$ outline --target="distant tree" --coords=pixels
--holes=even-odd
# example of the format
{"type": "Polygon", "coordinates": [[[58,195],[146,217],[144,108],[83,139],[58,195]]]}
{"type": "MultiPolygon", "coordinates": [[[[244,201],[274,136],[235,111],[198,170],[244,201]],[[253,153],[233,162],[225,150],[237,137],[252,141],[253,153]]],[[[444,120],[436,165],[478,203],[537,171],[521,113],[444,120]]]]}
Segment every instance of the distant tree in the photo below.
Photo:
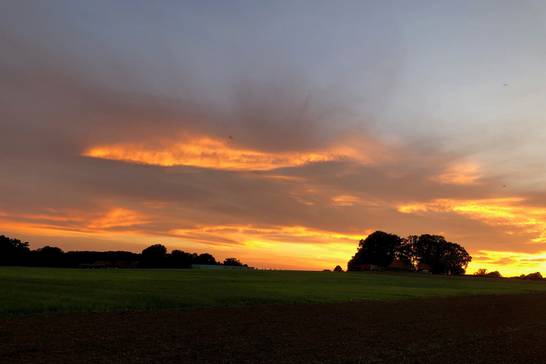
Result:
{"type": "Polygon", "coordinates": [[[218,264],[216,260],[213,255],[206,253],[204,253],[193,257],[193,264],[210,265],[214,265],[218,264]]]}
{"type": "Polygon", "coordinates": [[[40,266],[57,267],[61,267],[66,266],[65,256],[63,250],[57,247],[51,246],[45,246],[32,252],[34,264],[40,266]]]}
{"type": "Polygon", "coordinates": [[[386,233],[381,231],[376,231],[360,242],[356,253],[348,263],[348,270],[359,270],[359,266],[366,264],[371,264],[386,268],[400,253],[403,241],[398,235],[386,233]]]}
{"type": "Polygon", "coordinates": [[[192,254],[179,250],[173,250],[170,255],[169,258],[169,266],[173,267],[174,268],[190,268],[192,263],[192,254]]]}
{"type": "Polygon", "coordinates": [[[22,242],[17,239],[13,239],[3,235],[0,235],[0,265],[26,265],[29,261],[30,255],[29,242],[22,242]]]}
{"type": "Polygon", "coordinates": [[[141,265],[145,267],[165,267],[166,265],[167,251],[166,247],[161,244],[154,244],[144,249],[141,254],[141,265]]]}
{"type": "Polygon", "coordinates": [[[243,266],[243,264],[236,258],[226,258],[223,263],[223,265],[228,266],[243,266]]]}
{"type": "Polygon", "coordinates": [[[502,278],[502,276],[500,272],[498,271],[492,271],[494,272],[490,272],[485,275],[486,277],[493,278],[502,278]]]}
{"type": "Polygon", "coordinates": [[[440,260],[445,269],[444,273],[455,275],[463,275],[466,271],[466,269],[472,258],[464,248],[460,244],[449,242],[443,246],[443,251],[442,256],[440,260]]]}
{"type": "MultiPolygon", "coordinates": [[[[140,254],[126,251],[70,251],[65,253],[62,249],[54,246],[45,246],[36,250],[29,250],[29,242],[23,242],[19,240],[0,235],[0,265],[20,265],[35,266],[68,267],[103,268],[113,267],[126,268],[139,266],[145,268],[191,268],[192,264],[214,265],[219,264],[211,254],[205,253],[201,254],[189,253],[179,250],[174,250],[168,255],[166,247],[160,244],[154,244],[144,249],[140,254]]],[[[228,258],[223,262],[226,265],[249,267],[247,264],[243,264],[236,258],[228,258]]]]}
{"type": "Polygon", "coordinates": [[[336,272],[343,272],[343,270],[341,266],[340,265],[336,265],[336,266],[333,271],[336,272]]]}
{"type": "Polygon", "coordinates": [[[542,280],[543,278],[541,273],[539,272],[534,272],[536,273],[532,273],[525,275],[524,274],[520,276],[520,278],[528,280],[542,280]]]}
{"type": "Polygon", "coordinates": [[[473,274],[476,276],[492,278],[502,278],[502,276],[500,272],[499,271],[487,272],[487,270],[482,268],[483,269],[479,269],[473,274]]]}
{"type": "Polygon", "coordinates": [[[413,258],[420,263],[423,263],[431,267],[431,272],[438,274],[450,274],[457,275],[464,274],[465,270],[472,258],[463,247],[455,243],[447,242],[443,236],[424,234],[412,239],[413,258]]]}

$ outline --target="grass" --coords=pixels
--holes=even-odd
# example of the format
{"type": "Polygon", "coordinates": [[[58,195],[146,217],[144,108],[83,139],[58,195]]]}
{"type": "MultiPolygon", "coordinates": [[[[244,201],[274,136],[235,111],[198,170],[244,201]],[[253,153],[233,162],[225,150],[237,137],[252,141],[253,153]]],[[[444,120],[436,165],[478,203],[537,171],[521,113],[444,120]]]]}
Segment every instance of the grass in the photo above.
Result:
{"type": "Polygon", "coordinates": [[[233,306],[264,303],[321,303],[360,300],[383,300],[438,296],[546,292],[546,282],[489,279],[470,277],[453,277],[410,274],[358,272],[350,273],[284,271],[209,271],[203,270],[69,269],[0,267],[0,316],[35,313],[139,310],[175,308],[179,309],[221,306],[233,306]]]}

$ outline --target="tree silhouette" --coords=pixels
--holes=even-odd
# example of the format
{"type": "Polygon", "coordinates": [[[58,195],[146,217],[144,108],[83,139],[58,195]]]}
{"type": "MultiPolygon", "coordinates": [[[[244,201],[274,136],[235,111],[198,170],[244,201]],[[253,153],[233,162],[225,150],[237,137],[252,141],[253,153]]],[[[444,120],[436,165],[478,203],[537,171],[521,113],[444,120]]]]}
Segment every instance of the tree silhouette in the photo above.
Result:
{"type": "Polygon", "coordinates": [[[348,263],[348,270],[359,270],[359,267],[363,265],[375,265],[379,267],[385,268],[392,263],[394,259],[401,255],[402,240],[398,235],[386,233],[381,231],[376,231],[360,242],[356,253],[348,263]]]}
{"type": "MultiPolygon", "coordinates": [[[[0,265],[24,265],[31,266],[105,268],[111,267],[128,268],[134,267],[149,268],[191,268],[192,264],[215,265],[219,264],[213,255],[206,253],[201,254],[189,253],[179,250],[173,250],[169,255],[166,247],[160,244],[154,244],[144,249],[140,254],[126,251],[75,251],[63,252],[60,248],[53,246],[45,246],[36,250],[29,250],[29,242],[23,242],[19,240],[0,235],[0,265]]],[[[228,258],[223,262],[227,266],[238,266],[249,267],[242,263],[236,258],[228,258]]]]}
{"type": "Polygon", "coordinates": [[[337,265],[334,269],[333,271],[336,272],[343,272],[343,270],[341,266],[339,265],[337,265]]]}
{"type": "Polygon", "coordinates": [[[203,253],[195,257],[193,261],[194,264],[209,265],[214,265],[218,264],[216,260],[212,255],[207,253],[203,253]]]}
{"type": "Polygon", "coordinates": [[[499,271],[487,272],[487,269],[486,269],[480,268],[482,269],[478,269],[474,274],[475,276],[493,278],[502,278],[502,276],[500,272],[499,271]]]}
{"type": "Polygon", "coordinates": [[[167,251],[166,247],[160,244],[154,244],[144,249],[141,254],[141,265],[145,267],[161,267],[166,265],[167,251]]]}
{"type": "Polygon", "coordinates": [[[66,265],[66,262],[64,258],[64,254],[63,250],[57,247],[51,246],[45,246],[32,252],[34,264],[40,266],[58,267],[62,267],[66,265]]]}
{"type": "Polygon", "coordinates": [[[190,268],[192,263],[192,254],[179,250],[173,250],[170,255],[169,258],[169,266],[175,268],[190,268]]]}
{"type": "Polygon", "coordinates": [[[411,237],[414,258],[417,262],[429,265],[432,273],[441,274],[450,274],[457,275],[464,274],[467,267],[472,258],[463,247],[455,243],[447,242],[443,236],[426,234],[411,237]]]}
{"type": "Polygon", "coordinates": [[[490,272],[486,274],[486,277],[493,278],[502,278],[502,276],[500,272],[498,271],[492,271],[494,272],[490,272]]]}
{"type": "Polygon", "coordinates": [[[531,273],[526,275],[522,274],[520,277],[520,278],[530,280],[542,280],[543,278],[541,273],[539,272],[534,272],[536,273],[531,273]]]}
{"type": "Polygon", "coordinates": [[[424,234],[419,236],[411,235],[403,239],[394,234],[376,231],[360,242],[356,253],[348,263],[348,270],[362,270],[370,269],[374,266],[384,269],[403,269],[411,270],[418,266],[425,265],[432,273],[441,274],[451,274],[455,275],[464,274],[467,267],[472,258],[464,248],[458,244],[446,241],[444,237],[437,235],[424,234]]]}
{"type": "Polygon", "coordinates": [[[226,258],[223,263],[223,265],[228,266],[243,266],[243,264],[236,258],[226,258]]]}
{"type": "Polygon", "coordinates": [[[3,235],[0,235],[0,265],[23,265],[29,262],[30,253],[29,244],[28,242],[22,242],[17,239],[13,239],[3,235]]]}

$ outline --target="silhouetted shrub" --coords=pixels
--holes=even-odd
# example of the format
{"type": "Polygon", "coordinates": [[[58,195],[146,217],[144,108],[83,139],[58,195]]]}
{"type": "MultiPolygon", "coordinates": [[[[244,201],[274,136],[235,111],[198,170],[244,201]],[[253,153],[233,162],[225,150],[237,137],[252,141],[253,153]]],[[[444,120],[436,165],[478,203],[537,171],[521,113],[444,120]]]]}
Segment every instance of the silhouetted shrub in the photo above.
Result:
{"type": "Polygon", "coordinates": [[[236,258],[226,258],[223,263],[223,265],[228,266],[243,266],[243,264],[236,258]]]}
{"type": "Polygon", "coordinates": [[[498,271],[492,271],[494,272],[490,272],[486,274],[486,277],[493,278],[502,278],[502,276],[500,272],[498,271]]]}
{"type": "Polygon", "coordinates": [[[532,273],[525,275],[524,274],[520,276],[520,278],[528,280],[542,280],[543,278],[540,272],[534,272],[536,273],[532,273]]]}

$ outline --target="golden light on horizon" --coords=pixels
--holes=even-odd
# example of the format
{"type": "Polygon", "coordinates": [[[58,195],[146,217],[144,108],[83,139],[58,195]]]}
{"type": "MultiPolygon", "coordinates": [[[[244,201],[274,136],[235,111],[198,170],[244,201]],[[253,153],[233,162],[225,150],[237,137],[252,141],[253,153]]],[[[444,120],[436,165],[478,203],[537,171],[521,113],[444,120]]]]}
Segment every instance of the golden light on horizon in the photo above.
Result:
{"type": "MultiPolygon", "coordinates": [[[[313,269],[331,268],[337,264],[344,266],[356,250],[359,241],[373,231],[364,228],[361,232],[344,232],[299,225],[256,225],[252,224],[208,225],[199,225],[169,230],[150,230],[147,224],[157,220],[157,212],[144,213],[135,208],[109,206],[94,212],[88,212],[49,210],[38,213],[17,215],[0,212],[0,229],[47,237],[65,237],[120,240],[143,247],[151,242],[163,242],[172,249],[179,248],[190,250],[194,247],[196,251],[209,251],[220,257],[237,256],[266,268],[313,269]]],[[[546,229],[546,209],[527,206],[525,199],[517,197],[468,200],[436,199],[428,202],[399,205],[398,211],[407,214],[418,214],[451,212],[511,231],[517,229],[535,235],[531,243],[543,243],[546,229]]],[[[480,268],[500,271],[506,276],[545,270],[546,252],[531,253],[487,250],[471,252],[474,258],[468,269],[469,274],[480,268]]],[[[333,197],[342,206],[349,206],[357,202],[351,195],[338,195],[333,197]]],[[[145,203],[146,208],[153,208],[154,204],[145,203]]],[[[164,204],[158,204],[157,209],[164,209],[164,204]]]]}
{"type": "Polygon", "coordinates": [[[535,253],[526,253],[511,251],[503,251],[481,250],[473,254],[473,259],[468,268],[468,272],[472,273],[480,269],[487,269],[487,271],[500,271],[502,275],[506,277],[537,272],[546,272],[546,251],[543,251],[535,253]]]}
{"type": "MultiPolygon", "coordinates": [[[[138,225],[147,221],[147,217],[122,208],[114,208],[101,215],[87,224],[83,224],[79,227],[73,224],[75,220],[83,220],[83,216],[71,220],[70,225],[62,225],[66,221],[61,217],[45,220],[45,215],[36,215],[34,221],[10,221],[4,214],[0,214],[0,228],[15,232],[50,238],[54,240],[59,237],[90,239],[118,240],[126,245],[134,246],[137,252],[153,242],[161,242],[170,248],[201,252],[211,252],[219,258],[235,256],[260,268],[305,269],[331,269],[338,264],[345,268],[347,262],[355,253],[360,239],[364,239],[372,230],[364,230],[360,233],[347,233],[331,231],[302,226],[209,225],[173,230],[165,234],[139,230],[138,225]]],[[[546,272],[546,251],[530,253],[507,251],[479,250],[471,253],[474,257],[467,270],[470,275],[478,269],[499,270],[505,277],[538,271],[546,272]]]]}
{"type": "MultiPolygon", "coordinates": [[[[249,225],[208,225],[170,231],[165,234],[139,230],[134,224],[140,224],[147,219],[143,216],[127,210],[129,216],[123,216],[125,209],[115,208],[107,212],[91,222],[77,227],[73,223],[63,227],[62,218],[44,221],[41,216],[34,216],[35,221],[15,221],[7,219],[0,219],[0,228],[54,240],[60,237],[84,239],[99,239],[118,240],[136,247],[137,252],[153,242],[160,242],[167,245],[170,249],[183,249],[188,251],[211,252],[218,258],[233,256],[262,268],[303,269],[301,270],[332,268],[338,264],[345,266],[346,262],[354,253],[359,240],[366,237],[367,232],[356,234],[328,231],[301,226],[276,226],[264,227],[249,225]]],[[[82,215],[77,220],[85,219],[82,215]]]]}
{"type": "Polygon", "coordinates": [[[361,234],[351,233],[343,233],[301,226],[278,226],[264,227],[249,225],[236,225],[214,226],[210,225],[185,229],[180,229],[170,232],[174,235],[194,241],[220,241],[226,238],[239,243],[235,245],[226,246],[222,248],[235,252],[243,258],[258,262],[266,267],[270,266],[294,269],[317,269],[332,268],[338,264],[344,267],[349,259],[355,253],[359,240],[365,238],[371,231],[365,231],[361,234]]]}
{"type": "Polygon", "coordinates": [[[82,155],[87,157],[166,167],[181,166],[188,166],[240,171],[245,170],[268,170],[285,167],[295,167],[310,163],[325,162],[347,159],[354,160],[366,165],[372,162],[372,158],[359,149],[346,145],[341,145],[313,151],[274,152],[262,151],[240,147],[226,141],[206,136],[189,138],[181,142],[164,142],[153,145],[133,143],[123,143],[94,146],[84,151],[82,155]]]}

